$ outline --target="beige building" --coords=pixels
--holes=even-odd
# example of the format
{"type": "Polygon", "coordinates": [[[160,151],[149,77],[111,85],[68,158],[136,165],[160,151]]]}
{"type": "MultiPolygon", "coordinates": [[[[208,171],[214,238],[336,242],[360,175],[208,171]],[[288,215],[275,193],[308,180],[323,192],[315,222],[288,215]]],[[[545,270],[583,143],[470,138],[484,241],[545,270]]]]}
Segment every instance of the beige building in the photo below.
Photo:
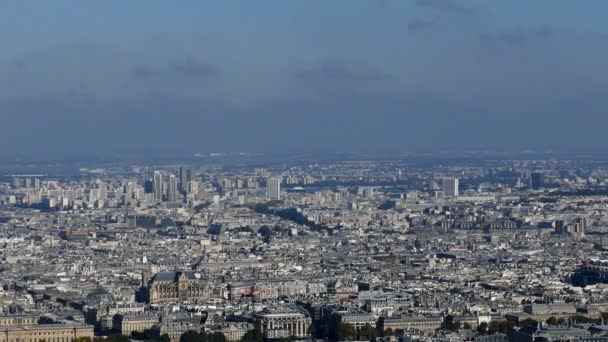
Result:
{"type": "Polygon", "coordinates": [[[39,316],[35,315],[10,315],[8,316],[0,316],[0,326],[9,326],[24,325],[28,325],[37,324],[39,316]]]}
{"type": "Polygon", "coordinates": [[[383,331],[390,329],[394,331],[398,330],[423,332],[426,331],[434,331],[439,328],[440,328],[443,321],[442,317],[429,317],[420,316],[416,317],[407,317],[385,318],[381,318],[379,322],[380,326],[383,331]]]}
{"type": "Polygon", "coordinates": [[[146,330],[151,328],[159,322],[159,316],[155,313],[150,313],[146,312],[144,313],[131,313],[117,314],[113,316],[113,320],[112,325],[115,332],[126,336],[130,336],[132,332],[136,331],[139,332],[143,332],[146,330]]]}
{"type": "Polygon", "coordinates": [[[286,338],[291,337],[304,338],[310,336],[309,329],[312,321],[308,314],[296,308],[283,308],[271,310],[267,308],[260,312],[255,314],[256,325],[259,327],[265,338],[270,339],[286,338]]]}
{"type": "Polygon", "coordinates": [[[42,340],[49,342],[71,342],[78,338],[82,337],[92,339],[94,335],[93,326],[89,325],[73,324],[37,324],[38,316],[25,316],[17,315],[15,316],[0,316],[0,342],[38,342],[42,340]]]}
{"type": "Polygon", "coordinates": [[[201,330],[201,326],[186,322],[170,322],[168,323],[163,323],[155,325],[151,329],[151,334],[158,339],[160,339],[162,335],[167,334],[172,342],[179,342],[180,338],[182,334],[188,331],[194,331],[198,332],[201,330]]]}
{"type": "Polygon", "coordinates": [[[206,329],[207,333],[212,333],[219,332],[223,333],[226,338],[228,342],[235,342],[240,341],[243,336],[250,330],[254,329],[253,325],[249,323],[237,322],[226,322],[224,323],[216,324],[206,329]]]}
{"type": "Polygon", "coordinates": [[[196,278],[192,272],[184,271],[169,271],[158,273],[152,278],[148,287],[148,300],[151,304],[171,302],[179,302],[189,300],[207,300],[210,296],[210,290],[206,283],[196,278]]]}

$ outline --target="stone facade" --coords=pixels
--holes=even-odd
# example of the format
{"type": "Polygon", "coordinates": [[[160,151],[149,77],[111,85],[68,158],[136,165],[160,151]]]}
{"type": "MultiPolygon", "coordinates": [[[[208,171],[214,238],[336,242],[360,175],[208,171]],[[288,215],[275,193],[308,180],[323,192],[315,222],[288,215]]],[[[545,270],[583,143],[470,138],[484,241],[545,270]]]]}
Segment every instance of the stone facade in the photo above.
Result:
{"type": "Polygon", "coordinates": [[[304,338],[310,336],[309,329],[312,322],[311,318],[305,313],[297,309],[288,309],[284,308],[280,310],[265,309],[254,316],[258,327],[260,328],[265,338],[269,339],[286,338],[291,337],[304,338]]]}
{"type": "Polygon", "coordinates": [[[148,286],[148,302],[152,304],[172,302],[177,302],[197,300],[207,300],[210,296],[210,291],[207,284],[197,279],[192,272],[181,271],[158,272],[151,280],[148,286]]]}

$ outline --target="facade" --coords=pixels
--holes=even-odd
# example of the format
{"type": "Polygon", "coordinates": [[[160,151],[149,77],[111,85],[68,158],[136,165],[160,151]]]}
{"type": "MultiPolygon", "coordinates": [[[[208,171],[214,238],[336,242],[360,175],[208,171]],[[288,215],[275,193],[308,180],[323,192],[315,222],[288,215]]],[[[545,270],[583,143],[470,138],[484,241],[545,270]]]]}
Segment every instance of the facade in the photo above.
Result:
{"type": "Polygon", "coordinates": [[[420,316],[418,317],[407,317],[385,318],[381,318],[379,322],[380,326],[383,331],[390,329],[394,331],[398,330],[423,332],[426,331],[434,331],[440,328],[443,322],[442,317],[428,317],[420,316]]]}
{"type": "Polygon", "coordinates": [[[286,338],[291,337],[304,338],[310,336],[309,329],[312,321],[307,312],[303,311],[298,308],[269,309],[268,308],[254,315],[255,321],[265,338],[270,339],[286,338]]]}
{"type": "Polygon", "coordinates": [[[206,329],[209,333],[222,332],[226,338],[230,342],[235,342],[240,341],[243,336],[250,330],[254,329],[253,325],[249,323],[235,322],[227,322],[225,323],[217,324],[210,327],[206,329]]]}
{"type": "Polygon", "coordinates": [[[530,187],[533,189],[539,189],[543,187],[544,183],[544,174],[539,172],[532,172],[530,176],[530,187]]]}
{"type": "Polygon", "coordinates": [[[192,170],[189,168],[182,166],[181,166],[179,170],[179,190],[183,193],[185,194],[189,192],[189,184],[192,180],[192,170]]]}
{"type": "Polygon", "coordinates": [[[163,189],[163,179],[162,175],[159,171],[155,171],[154,174],[153,179],[153,183],[154,199],[158,201],[162,201],[163,189]]]}
{"type": "Polygon", "coordinates": [[[24,316],[20,315],[14,316],[0,316],[0,342],[37,342],[43,340],[49,342],[71,342],[78,338],[86,337],[92,340],[94,333],[93,326],[89,325],[75,324],[37,324],[38,316],[28,315],[24,316]]]}
{"type": "Polygon", "coordinates": [[[154,325],[150,330],[152,336],[160,340],[160,337],[166,333],[170,338],[171,342],[179,342],[180,338],[182,334],[188,331],[194,331],[199,332],[201,327],[200,325],[196,325],[188,322],[172,322],[168,323],[165,323],[154,325]]]}
{"type": "Polygon", "coordinates": [[[267,181],[267,193],[268,197],[272,200],[280,200],[281,198],[281,193],[280,186],[281,180],[278,178],[268,178],[267,181]]]}
{"type": "Polygon", "coordinates": [[[131,335],[133,331],[142,332],[151,328],[159,322],[159,316],[155,313],[125,313],[123,314],[117,314],[113,316],[113,323],[112,323],[114,332],[127,336],[131,335]]]}
{"type": "Polygon", "coordinates": [[[443,185],[444,197],[454,198],[459,196],[459,180],[460,179],[451,177],[449,178],[444,178],[443,181],[443,185]]]}
{"type": "Polygon", "coordinates": [[[177,200],[178,189],[177,182],[177,178],[172,173],[169,177],[167,193],[167,198],[168,202],[176,202],[177,200]]]}
{"type": "Polygon", "coordinates": [[[39,317],[36,315],[10,315],[6,316],[0,316],[0,326],[11,326],[28,325],[37,324],[39,317]]]}
{"type": "Polygon", "coordinates": [[[363,327],[367,325],[374,327],[376,326],[376,319],[369,313],[361,311],[362,312],[356,312],[346,311],[344,312],[336,312],[335,314],[339,322],[344,324],[348,324],[354,327],[358,331],[363,327]]]}
{"type": "Polygon", "coordinates": [[[186,301],[187,300],[204,300],[208,299],[210,295],[210,291],[207,284],[197,279],[192,272],[184,271],[170,271],[158,273],[153,277],[148,286],[148,302],[152,304],[161,303],[186,301]]]}

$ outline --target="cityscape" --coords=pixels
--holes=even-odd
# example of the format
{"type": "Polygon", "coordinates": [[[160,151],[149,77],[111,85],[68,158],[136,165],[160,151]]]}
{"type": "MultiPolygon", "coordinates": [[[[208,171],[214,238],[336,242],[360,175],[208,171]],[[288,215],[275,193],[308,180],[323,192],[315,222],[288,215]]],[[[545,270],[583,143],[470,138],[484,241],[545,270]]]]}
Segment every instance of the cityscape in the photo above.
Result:
{"type": "Polygon", "coordinates": [[[608,342],[608,67],[608,1],[602,0],[75,0],[0,0],[0,342],[608,342]]]}
{"type": "Polygon", "coordinates": [[[52,342],[123,336],[138,340],[185,340],[189,331],[205,335],[205,339],[233,341],[292,339],[445,341],[602,340],[608,337],[604,321],[608,312],[608,235],[608,164],[600,161],[512,160],[436,163],[397,160],[339,160],[335,161],[258,167],[237,166],[141,165],[107,168],[80,168],[78,176],[13,175],[0,185],[0,298],[2,342],[44,340],[52,342]]]}

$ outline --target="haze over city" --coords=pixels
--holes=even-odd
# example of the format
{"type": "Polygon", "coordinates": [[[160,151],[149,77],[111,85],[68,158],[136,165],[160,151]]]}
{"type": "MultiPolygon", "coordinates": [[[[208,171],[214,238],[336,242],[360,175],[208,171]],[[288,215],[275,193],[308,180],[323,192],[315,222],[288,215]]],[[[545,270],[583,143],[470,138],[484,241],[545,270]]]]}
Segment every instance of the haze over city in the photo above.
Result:
{"type": "Polygon", "coordinates": [[[0,58],[0,155],[140,153],[253,152],[261,153],[324,152],[388,152],[478,149],[517,152],[527,150],[575,152],[601,151],[608,146],[602,135],[606,122],[607,88],[604,61],[608,46],[608,27],[604,14],[608,8],[606,1],[526,0],[493,1],[459,0],[239,1],[149,1],[143,2],[98,1],[85,4],[64,0],[50,2],[6,1],[0,3],[2,54],[0,58]]]}

